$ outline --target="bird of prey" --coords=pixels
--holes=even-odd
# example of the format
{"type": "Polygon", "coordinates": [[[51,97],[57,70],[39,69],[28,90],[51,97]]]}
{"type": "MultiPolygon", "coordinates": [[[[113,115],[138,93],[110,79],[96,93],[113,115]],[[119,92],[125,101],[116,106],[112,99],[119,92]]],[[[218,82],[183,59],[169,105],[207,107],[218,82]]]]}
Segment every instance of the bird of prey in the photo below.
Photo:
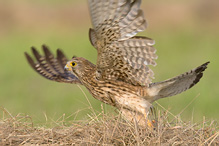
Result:
{"type": "Polygon", "coordinates": [[[58,48],[56,57],[50,52],[47,46],[43,45],[42,47],[45,54],[44,56],[40,55],[36,49],[32,47],[33,54],[37,61],[33,60],[28,53],[25,53],[28,62],[34,70],[46,78],[54,81],[67,83],[84,85],[92,95],[95,98],[105,103],[113,106],[117,108],[126,120],[133,121],[137,121],[140,126],[148,125],[148,114],[153,102],[161,98],[172,96],[180,93],[189,89],[199,82],[209,62],[204,63],[200,66],[173,78],[160,82],[152,83],[151,81],[154,77],[154,73],[149,67],[150,65],[155,66],[156,64],[157,55],[155,54],[156,50],[153,46],[156,43],[152,39],[142,36],[136,36],[137,33],[145,30],[147,26],[147,23],[144,17],[142,9],[140,9],[141,0],[88,0],[89,8],[93,27],[89,31],[89,38],[92,45],[97,51],[97,60],[96,65],[84,58],[80,57],[74,57],[70,60],[68,60],[62,51],[58,48]]]}

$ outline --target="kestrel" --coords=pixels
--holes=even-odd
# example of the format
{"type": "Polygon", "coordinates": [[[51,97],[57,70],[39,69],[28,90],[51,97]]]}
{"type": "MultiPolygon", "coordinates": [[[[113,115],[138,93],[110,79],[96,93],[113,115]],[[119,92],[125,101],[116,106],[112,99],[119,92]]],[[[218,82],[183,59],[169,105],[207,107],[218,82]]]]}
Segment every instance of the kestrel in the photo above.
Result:
{"type": "Polygon", "coordinates": [[[138,121],[139,125],[147,125],[148,115],[153,102],[161,98],[172,96],[180,93],[192,87],[198,83],[203,74],[203,71],[207,68],[208,62],[192,70],[173,78],[161,82],[151,83],[151,81],[154,77],[154,72],[148,67],[151,65],[155,66],[156,64],[155,59],[157,59],[156,50],[153,46],[155,44],[154,40],[147,37],[135,36],[138,32],[144,31],[147,27],[147,23],[144,17],[143,12],[140,8],[141,0],[88,0],[90,13],[93,26],[93,28],[89,30],[89,37],[91,43],[98,52],[96,65],[85,59],[80,57],[73,57],[69,62],[61,50],[57,49],[57,57],[54,57],[47,47],[43,45],[45,56],[41,56],[33,46],[32,51],[37,61],[36,63],[26,52],[25,54],[29,63],[36,72],[48,79],[59,82],[79,84],[84,85],[92,95],[95,98],[105,103],[116,107],[127,120],[131,121],[135,120],[138,121]]]}

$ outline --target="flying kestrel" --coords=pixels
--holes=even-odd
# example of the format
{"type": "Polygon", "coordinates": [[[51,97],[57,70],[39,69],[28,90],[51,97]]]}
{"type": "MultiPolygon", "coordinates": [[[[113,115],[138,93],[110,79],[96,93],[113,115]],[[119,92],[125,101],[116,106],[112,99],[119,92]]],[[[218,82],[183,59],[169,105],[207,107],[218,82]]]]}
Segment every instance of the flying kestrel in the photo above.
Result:
{"type": "Polygon", "coordinates": [[[90,12],[93,28],[89,30],[89,36],[91,44],[96,48],[98,54],[96,66],[86,59],[79,57],[74,57],[69,61],[59,49],[57,51],[57,57],[54,57],[47,47],[43,45],[45,56],[41,56],[33,46],[32,50],[37,62],[34,62],[32,58],[26,52],[25,54],[28,61],[32,68],[37,72],[46,78],[57,82],[74,83],[84,85],[89,91],[93,97],[105,103],[116,107],[126,119],[130,121],[137,120],[140,125],[147,125],[147,117],[153,102],[161,98],[172,96],[180,93],[192,87],[197,83],[198,83],[203,74],[203,71],[207,68],[208,62],[192,70],[171,79],[164,81],[155,83],[151,83],[154,73],[149,67],[149,65],[156,65],[155,59],[157,59],[156,50],[153,46],[156,43],[152,39],[140,36],[135,36],[137,33],[146,30],[147,24],[142,12],[140,8],[141,0],[88,0],[90,12]]]}

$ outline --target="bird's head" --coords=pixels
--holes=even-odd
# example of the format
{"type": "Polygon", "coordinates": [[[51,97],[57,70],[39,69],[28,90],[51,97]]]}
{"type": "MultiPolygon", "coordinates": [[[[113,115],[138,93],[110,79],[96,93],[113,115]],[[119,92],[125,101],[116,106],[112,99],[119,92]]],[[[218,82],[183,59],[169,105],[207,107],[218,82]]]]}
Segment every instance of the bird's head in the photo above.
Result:
{"type": "Polygon", "coordinates": [[[64,69],[69,72],[73,74],[79,78],[82,76],[88,75],[89,74],[95,69],[95,65],[90,62],[87,60],[81,57],[73,57],[72,60],[68,61],[67,64],[66,64],[64,69]]]}

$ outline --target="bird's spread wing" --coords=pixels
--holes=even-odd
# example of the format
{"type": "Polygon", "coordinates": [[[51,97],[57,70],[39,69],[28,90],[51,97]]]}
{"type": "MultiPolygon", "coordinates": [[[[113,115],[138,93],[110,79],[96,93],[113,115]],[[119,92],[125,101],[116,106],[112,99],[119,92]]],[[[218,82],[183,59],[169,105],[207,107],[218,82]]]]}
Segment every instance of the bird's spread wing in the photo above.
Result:
{"type": "Polygon", "coordinates": [[[62,52],[62,51],[58,49],[57,51],[57,55],[56,59],[52,53],[51,53],[47,47],[43,45],[42,47],[44,52],[45,56],[41,56],[38,52],[34,47],[32,47],[32,51],[37,61],[38,62],[34,62],[34,61],[30,56],[29,54],[25,52],[25,57],[26,55],[27,60],[33,69],[41,75],[47,79],[59,82],[70,83],[74,83],[81,84],[80,80],[72,74],[64,70],[64,65],[65,67],[66,63],[68,60],[62,52]]]}
{"type": "Polygon", "coordinates": [[[97,72],[102,79],[120,80],[136,85],[148,86],[149,83],[151,83],[151,78],[153,78],[153,71],[147,65],[156,65],[155,61],[154,61],[157,57],[155,53],[156,51],[153,46],[155,42],[151,39],[146,37],[134,37],[137,33],[146,29],[147,24],[145,18],[144,20],[143,12],[140,8],[141,0],[89,0],[89,5],[93,28],[89,30],[89,35],[91,43],[97,50],[98,54],[97,61],[97,72]]]}

